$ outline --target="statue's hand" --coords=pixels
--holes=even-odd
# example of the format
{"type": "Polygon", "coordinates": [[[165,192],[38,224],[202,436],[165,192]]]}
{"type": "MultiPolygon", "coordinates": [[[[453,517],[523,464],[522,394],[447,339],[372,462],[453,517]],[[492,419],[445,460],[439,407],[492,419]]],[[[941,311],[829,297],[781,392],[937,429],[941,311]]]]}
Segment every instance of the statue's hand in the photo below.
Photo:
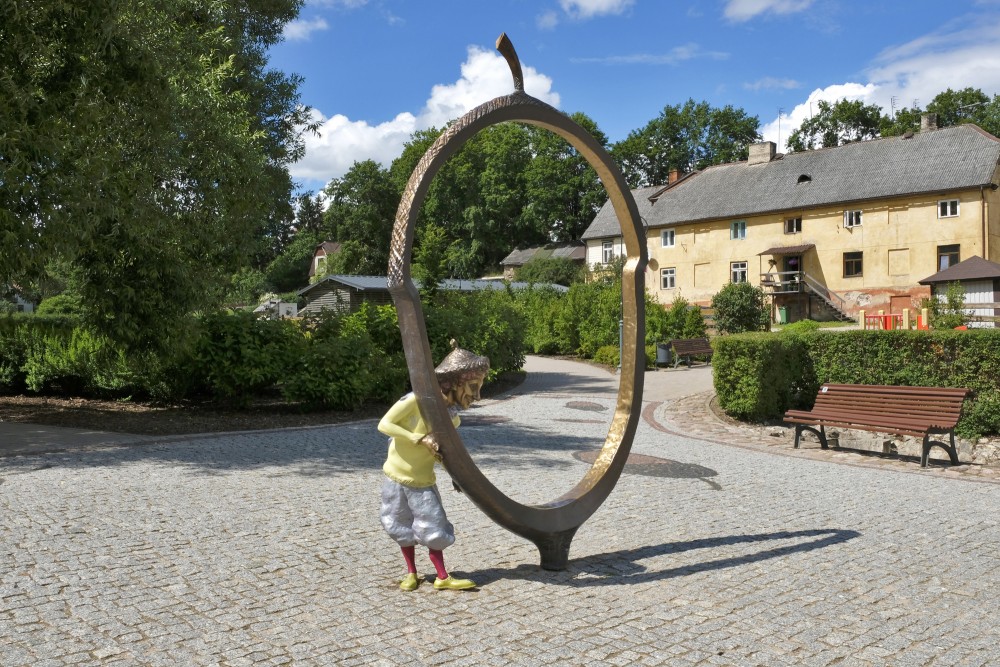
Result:
{"type": "Polygon", "coordinates": [[[428,448],[437,461],[443,461],[443,456],[440,450],[440,445],[436,437],[432,433],[428,433],[420,439],[419,444],[420,444],[428,448]]]}

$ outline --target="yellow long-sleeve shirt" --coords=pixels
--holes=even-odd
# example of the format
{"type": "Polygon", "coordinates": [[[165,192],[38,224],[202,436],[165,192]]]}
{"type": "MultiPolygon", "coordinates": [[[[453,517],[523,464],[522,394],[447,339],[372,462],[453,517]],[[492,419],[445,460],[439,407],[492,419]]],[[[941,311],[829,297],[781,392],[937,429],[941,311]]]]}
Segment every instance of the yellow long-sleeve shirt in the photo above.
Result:
{"type": "MultiPolygon", "coordinates": [[[[424,488],[436,484],[434,468],[436,461],[430,449],[418,442],[428,432],[428,428],[419,411],[415,395],[411,393],[402,398],[383,416],[378,425],[378,430],[391,438],[387,458],[383,466],[383,472],[391,479],[402,485],[413,488],[424,488]]],[[[460,419],[454,414],[452,421],[455,427],[459,427],[460,419]]]]}

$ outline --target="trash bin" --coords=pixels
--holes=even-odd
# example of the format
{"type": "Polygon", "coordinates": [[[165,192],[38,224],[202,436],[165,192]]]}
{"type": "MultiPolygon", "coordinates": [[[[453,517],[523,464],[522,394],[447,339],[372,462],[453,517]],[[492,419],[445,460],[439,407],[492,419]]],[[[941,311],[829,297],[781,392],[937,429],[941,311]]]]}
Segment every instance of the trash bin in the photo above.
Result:
{"type": "Polygon", "coordinates": [[[672,352],[670,344],[657,344],[656,361],[656,365],[667,365],[671,362],[672,352]]]}
{"type": "Polygon", "coordinates": [[[783,325],[786,324],[788,320],[787,315],[787,306],[779,306],[778,309],[779,323],[783,325]]]}

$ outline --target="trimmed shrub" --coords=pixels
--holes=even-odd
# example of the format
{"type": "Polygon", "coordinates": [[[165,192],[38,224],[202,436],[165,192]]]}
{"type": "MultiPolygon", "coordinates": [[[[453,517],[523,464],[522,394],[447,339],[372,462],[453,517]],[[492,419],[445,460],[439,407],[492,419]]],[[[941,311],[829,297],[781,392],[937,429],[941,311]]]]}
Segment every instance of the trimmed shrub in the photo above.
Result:
{"type": "Polygon", "coordinates": [[[200,331],[188,362],[194,366],[185,369],[194,380],[196,389],[207,393],[218,401],[245,408],[256,393],[275,384],[284,376],[291,365],[303,352],[304,340],[296,325],[286,320],[257,319],[250,313],[241,312],[231,313],[216,312],[202,316],[200,323],[200,331]]]}
{"type": "Polygon", "coordinates": [[[711,304],[715,311],[715,323],[718,334],[731,334],[765,330],[769,327],[770,317],[765,295],[761,287],[745,283],[729,283],[713,296],[711,304]]]}
{"type": "Polygon", "coordinates": [[[800,338],[791,336],[777,336],[766,333],[750,333],[734,336],[719,337],[713,340],[713,380],[720,405],[730,415],[741,420],[760,421],[783,415],[784,411],[798,404],[809,391],[815,396],[815,376],[811,369],[806,347],[800,338]]]}
{"type": "Polygon", "coordinates": [[[827,382],[855,384],[962,387],[972,390],[956,432],[965,437],[1000,433],[1000,330],[940,331],[866,331],[808,332],[792,335],[760,333],[721,337],[714,340],[714,380],[721,407],[733,417],[754,421],[779,419],[788,408],[810,409],[820,385],[827,382]]]}
{"type": "Polygon", "coordinates": [[[615,345],[607,345],[599,348],[594,354],[593,359],[596,363],[598,363],[614,367],[617,367],[619,363],[619,348],[615,345]]]}
{"type": "Polygon", "coordinates": [[[560,335],[558,323],[567,302],[566,295],[548,287],[528,287],[530,288],[514,291],[515,302],[523,314],[525,322],[525,345],[527,350],[537,354],[570,354],[574,351],[564,337],[560,335]]]}
{"type": "Polygon", "coordinates": [[[341,410],[351,410],[361,405],[371,392],[372,383],[371,370],[374,349],[370,339],[366,333],[355,328],[337,326],[341,330],[314,334],[291,365],[281,386],[282,393],[286,400],[303,403],[307,409],[327,408],[341,410]]]}

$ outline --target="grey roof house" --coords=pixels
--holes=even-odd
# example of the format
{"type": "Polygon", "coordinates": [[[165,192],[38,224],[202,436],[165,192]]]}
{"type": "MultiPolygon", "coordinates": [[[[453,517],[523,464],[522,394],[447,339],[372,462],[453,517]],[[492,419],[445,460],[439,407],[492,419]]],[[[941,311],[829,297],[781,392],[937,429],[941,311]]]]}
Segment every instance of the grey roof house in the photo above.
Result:
{"type": "MultiPolygon", "coordinates": [[[[914,306],[930,291],[917,282],[926,275],[974,255],[1000,261],[1000,198],[997,193],[1000,140],[971,124],[938,129],[929,123],[918,133],[783,155],[769,142],[752,146],[748,161],[714,166],[686,175],[670,185],[633,191],[645,226],[650,260],[646,287],[664,303],[679,295],[695,303],[705,303],[726,283],[747,281],[769,287],[775,302],[792,312],[793,318],[856,315],[861,308],[896,310],[914,306]]],[[[619,225],[610,204],[604,205],[583,235],[589,262],[605,262],[622,252],[619,225]]]]}

